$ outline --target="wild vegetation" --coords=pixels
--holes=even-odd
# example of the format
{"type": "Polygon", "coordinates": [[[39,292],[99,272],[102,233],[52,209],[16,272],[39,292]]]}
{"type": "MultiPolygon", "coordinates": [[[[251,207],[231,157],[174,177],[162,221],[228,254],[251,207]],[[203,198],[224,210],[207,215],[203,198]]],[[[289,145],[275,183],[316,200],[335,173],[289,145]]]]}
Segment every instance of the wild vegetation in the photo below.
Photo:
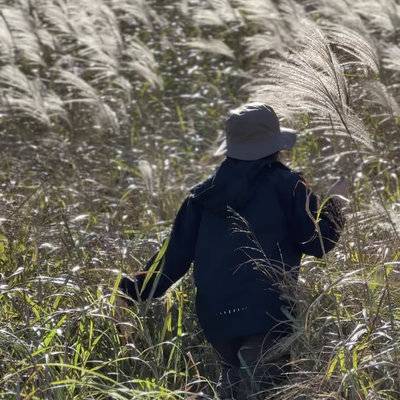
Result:
{"type": "Polygon", "coordinates": [[[212,399],[217,372],[216,361],[198,326],[194,311],[192,277],[188,275],[163,298],[125,308],[117,300],[117,287],[122,273],[137,272],[167,236],[176,211],[188,188],[208,175],[221,159],[212,155],[223,137],[223,121],[228,110],[250,100],[263,101],[274,106],[284,124],[299,130],[298,145],[284,161],[304,173],[314,190],[323,194],[340,173],[353,181],[345,231],[337,248],[320,260],[304,257],[298,285],[287,284],[287,294],[296,299],[299,311],[292,346],[293,371],[287,384],[264,396],[269,399],[398,399],[400,395],[400,189],[399,178],[400,152],[400,4],[394,0],[311,1],[289,0],[0,0],[0,399],[184,399],[202,393],[212,399]]]}

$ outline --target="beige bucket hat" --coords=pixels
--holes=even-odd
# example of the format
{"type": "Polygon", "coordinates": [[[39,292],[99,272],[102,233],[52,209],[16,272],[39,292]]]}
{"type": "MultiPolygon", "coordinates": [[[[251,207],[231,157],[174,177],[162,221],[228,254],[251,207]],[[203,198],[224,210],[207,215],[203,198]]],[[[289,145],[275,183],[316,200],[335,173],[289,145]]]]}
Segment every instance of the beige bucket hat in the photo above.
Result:
{"type": "Polygon", "coordinates": [[[225,139],[214,154],[215,156],[224,155],[234,158],[244,160],[254,160],[262,158],[281,150],[292,148],[296,142],[297,136],[295,130],[287,128],[280,127],[280,123],[278,118],[272,107],[260,102],[251,102],[230,111],[225,123],[225,139]]]}

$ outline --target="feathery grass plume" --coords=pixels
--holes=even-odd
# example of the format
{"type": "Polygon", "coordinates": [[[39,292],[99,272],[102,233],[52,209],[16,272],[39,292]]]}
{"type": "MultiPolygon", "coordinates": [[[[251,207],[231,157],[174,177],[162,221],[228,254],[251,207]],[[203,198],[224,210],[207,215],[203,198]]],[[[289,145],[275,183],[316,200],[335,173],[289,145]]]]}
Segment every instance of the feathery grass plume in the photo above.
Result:
{"type": "MultiPolygon", "coordinates": [[[[122,73],[129,74],[133,71],[150,83],[152,87],[162,87],[162,78],[156,73],[157,63],[150,49],[137,38],[129,37],[122,39],[117,17],[112,9],[105,4],[100,4],[87,0],[83,3],[79,2],[68,3],[67,13],[68,21],[71,25],[75,44],[72,53],[85,67],[87,71],[94,73],[91,82],[101,83],[105,80],[111,81],[122,73]]],[[[119,4],[118,9],[126,5],[130,4],[119,4]]]]}
{"type": "Polygon", "coordinates": [[[271,24],[273,24],[280,20],[280,15],[278,7],[272,0],[235,0],[235,5],[237,9],[241,12],[246,20],[258,26],[267,30],[271,29],[271,24]]]}
{"type": "Polygon", "coordinates": [[[12,7],[5,7],[0,10],[3,21],[12,37],[12,44],[15,46],[14,51],[18,62],[25,63],[32,66],[44,65],[41,55],[41,48],[30,16],[27,11],[20,8],[12,7]]]}
{"type": "Polygon", "coordinates": [[[383,61],[384,67],[389,70],[394,70],[392,71],[400,72],[400,47],[396,45],[391,45],[384,49],[383,54],[384,54],[383,61]]]}
{"type": "Polygon", "coordinates": [[[55,83],[60,84],[70,89],[64,100],[65,104],[79,103],[84,104],[89,104],[94,105],[97,111],[93,117],[98,121],[98,126],[102,127],[105,126],[112,129],[115,133],[119,131],[119,124],[114,111],[105,103],[95,88],[78,76],[66,70],[54,70],[54,72],[58,77],[55,81],[55,83]]]}
{"type": "MultiPolygon", "coordinates": [[[[126,7],[132,12],[144,5],[143,1],[119,3],[103,0],[96,2],[89,0],[42,0],[34,4],[24,1],[2,8],[0,22],[0,61],[7,63],[17,63],[22,71],[26,72],[25,66],[41,66],[40,75],[42,91],[46,92],[45,86],[51,86],[49,67],[57,75],[57,68],[62,68],[61,79],[57,80],[59,93],[64,97],[62,85],[63,79],[67,92],[72,86],[80,92],[79,103],[96,104],[100,113],[95,117],[100,122],[96,125],[108,125],[115,131],[119,129],[115,113],[108,103],[129,102],[132,91],[131,81],[140,78],[147,80],[152,88],[163,87],[162,77],[157,73],[158,65],[150,49],[131,33],[122,39],[122,29],[126,28],[116,14],[126,7]],[[45,62],[51,63],[46,70],[45,62]],[[112,96],[104,95],[112,92],[112,96]],[[63,71],[70,72],[68,76],[63,71]]],[[[56,93],[52,92],[47,102],[52,109],[51,113],[60,112],[61,102],[56,100],[56,93]]],[[[24,102],[20,95],[17,103],[28,112],[29,100],[24,102]]],[[[113,104],[120,114],[124,114],[124,107],[113,104]]],[[[77,102],[67,93],[67,104],[77,102]]],[[[17,107],[16,100],[9,99],[9,106],[17,107]]],[[[149,12],[150,7],[146,5],[144,13],[149,12]]],[[[126,115],[120,116],[127,121],[126,115]]]]}
{"type": "Polygon", "coordinates": [[[221,40],[217,39],[210,39],[208,40],[200,38],[198,39],[189,41],[184,44],[191,48],[198,49],[205,52],[213,54],[222,55],[232,59],[234,58],[234,53],[232,49],[221,40]]]}
{"type": "Polygon", "coordinates": [[[151,166],[151,164],[146,160],[140,160],[138,164],[138,168],[140,172],[147,189],[149,193],[153,193],[154,189],[154,183],[153,172],[151,166]]]}
{"type": "Polygon", "coordinates": [[[46,91],[43,84],[39,79],[31,80],[26,77],[16,66],[6,65],[0,69],[0,87],[4,88],[0,100],[1,111],[7,115],[8,113],[15,118],[22,117],[31,118],[47,126],[50,126],[50,117],[57,116],[66,119],[65,111],[63,107],[63,103],[56,93],[46,91]]]}
{"type": "Polygon", "coordinates": [[[108,4],[115,14],[119,22],[123,22],[129,26],[137,25],[134,22],[139,21],[147,25],[151,26],[151,19],[150,14],[151,10],[148,4],[145,0],[106,0],[106,4],[108,4]]]}
{"type": "Polygon", "coordinates": [[[178,7],[180,12],[186,17],[190,17],[190,13],[189,2],[192,3],[193,3],[192,1],[188,0],[182,0],[177,3],[177,7],[178,7]]]}
{"type": "Polygon", "coordinates": [[[400,25],[400,5],[394,0],[358,0],[351,4],[354,9],[366,22],[370,27],[373,32],[378,32],[384,36],[389,37],[393,35],[400,25]]]}
{"type": "Polygon", "coordinates": [[[7,23],[2,12],[0,10],[0,62],[5,63],[15,63],[15,44],[7,23]]]}
{"type": "Polygon", "coordinates": [[[150,49],[143,43],[137,39],[133,40],[130,40],[122,54],[129,60],[124,62],[121,68],[126,74],[132,71],[136,72],[140,76],[148,81],[153,88],[158,87],[161,89],[164,87],[163,77],[157,72],[158,64],[154,57],[154,56],[150,49]]]}
{"type": "Polygon", "coordinates": [[[236,22],[243,23],[241,16],[237,11],[231,4],[230,0],[207,0],[204,2],[198,2],[199,6],[195,6],[193,10],[193,14],[192,18],[194,22],[201,26],[222,26],[231,23],[236,22]]]}
{"type": "Polygon", "coordinates": [[[276,54],[283,56],[287,48],[282,39],[282,36],[275,32],[269,32],[265,33],[261,33],[250,36],[244,38],[244,49],[247,56],[255,56],[259,57],[267,52],[272,56],[276,54]]]}
{"type": "Polygon", "coordinates": [[[306,13],[303,5],[289,0],[280,1],[278,5],[270,1],[261,3],[257,0],[253,0],[249,2],[238,0],[237,3],[249,22],[258,24],[263,31],[262,33],[257,33],[244,39],[246,54],[250,56],[255,55],[260,56],[263,52],[267,52],[266,56],[277,57],[284,57],[287,50],[291,47],[299,29],[299,25],[304,18],[306,18],[306,13]]]}
{"type": "Polygon", "coordinates": [[[298,50],[288,57],[288,61],[266,60],[265,65],[270,72],[270,77],[262,79],[260,83],[249,83],[249,92],[255,91],[253,100],[276,104],[278,110],[281,114],[290,118],[291,114],[308,112],[317,122],[313,130],[318,131],[324,131],[330,127],[334,129],[334,134],[342,137],[349,136],[371,150],[373,147],[367,131],[361,120],[352,110],[351,106],[349,89],[342,66],[333,52],[327,38],[319,28],[310,22],[305,22],[298,50]]]}
{"type": "Polygon", "coordinates": [[[334,1],[324,0],[312,0],[309,2],[309,15],[318,21],[322,17],[323,21],[329,21],[355,30],[364,34],[368,34],[368,29],[360,15],[355,11],[354,6],[355,2],[350,2],[346,0],[338,0],[334,1]]]}
{"type": "Polygon", "coordinates": [[[392,203],[387,209],[384,209],[380,203],[376,199],[372,199],[370,203],[368,204],[368,208],[360,213],[360,220],[362,220],[366,227],[373,225],[375,230],[381,230],[385,233],[390,233],[394,224],[400,233],[400,201],[392,203]]]}
{"type": "Polygon", "coordinates": [[[389,88],[382,83],[378,81],[371,81],[366,84],[365,88],[368,94],[365,100],[366,103],[371,103],[375,104],[379,109],[375,112],[379,112],[379,114],[374,113],[370,114],[380,119],[380,124],[387,122],[388,119],[392,119],[400,115],[400,105],[394,96],[394,95],[389,92],[389,88]]]}
{"type": "Polygon", "coordinates": [[[70,11],[70,17],[74,21],[77,34],[77,42],[74,57],[81,62],[84,76],[88,76],[88,81],[93,84],[100,86],[109,82],[118,75],[119,61],[122,51],[122,41],[115,16],[108,7],[102,5],[94,7],[92,2],[89,2],[86,10],[77,4],[70,11]]]}
{"type": "Polygon", "coordinates": [[[372,41],[367,39],[369,37],[365,34],[362,35],[354,30],[341,26],[327,22],[324,22],[321,27],[329,42],[338,48],[352,56],[353,60],[349,61],[342,60],[340,64],[344,69],[348,65],[356,65],[363,68],[368,72],[369,70],[376,74],[379,74],[380,63],[377,51],[372,41]]]}
{"type": "Polygon", "coordinates": [[[73,3],[66,2],[65,0],[41,0],[37,5],[37,12],[44,24],[52,34],[58,45],[57,48],[61,49],[62,43],[69,44],[75,40],[76,31],[75,26],[76,21],[70,17],[70,10],[73,5],[73,3]]]}
{"type": "Polygon", "coordinates": [[[116,16],[109,7],[102,4],[94,6],[93,2],[89,1],[87,9],[82,13],[81,5],[77,4],[73,14],[71,12],[71,17],[80,23],[76,25],[80,30],[78,39],[79,45],[83,49],[78,49],[78,55],[84,59],[95,60],[98,56],[100,62],[114,64],[119,58],[121,54],[123,43],[116,16]],[[83,51],[80,54],[79,50],[83,51]]]}

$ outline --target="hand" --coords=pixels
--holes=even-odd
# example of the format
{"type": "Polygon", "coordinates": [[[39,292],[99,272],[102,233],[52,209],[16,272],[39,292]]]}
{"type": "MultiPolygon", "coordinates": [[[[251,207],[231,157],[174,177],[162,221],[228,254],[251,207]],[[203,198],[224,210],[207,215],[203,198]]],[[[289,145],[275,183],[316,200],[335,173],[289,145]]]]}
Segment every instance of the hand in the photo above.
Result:
{"type": "Polygon", "coordinates": [[[331,187],[328,191],[327,195],[330,196],[335,196],[335,195],[347,198],[349,193],[350,184],[348,180],[345,177],[341,176],[331,187]]]}
{"type": "Polygon", "coordinates": [[[123,276],[119,285],[119,290],[120,290],[127,296],[125,300],[129,305],[133,305],[135,300],[136,301],[140,301],[140,297],[137,292],[136,287],[138,283],[137,279],[124,276],[124,278],[123,276]]]}

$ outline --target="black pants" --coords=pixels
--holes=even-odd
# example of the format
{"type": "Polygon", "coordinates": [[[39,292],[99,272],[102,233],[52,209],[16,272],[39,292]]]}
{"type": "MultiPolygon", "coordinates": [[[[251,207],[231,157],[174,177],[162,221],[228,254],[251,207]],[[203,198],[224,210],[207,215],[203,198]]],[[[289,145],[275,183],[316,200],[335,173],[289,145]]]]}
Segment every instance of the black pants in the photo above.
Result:
{"type": "Polygon", "coordinates": [[[248,399],[257,399],[257,392],[260,398],[265,398],[262,393],[282,383],[285,379],[285,375],[290,369],[290,354],[288,351],[277,354],[270,350],[275,343],[280,340],[281,336],[272,335],[268,333],[243,337],[211,343],[219,357],[221,367],[221,371],[217,387],[217,392],[220,400],[224,400],[233,399],[237,400],[248,399]]]}

